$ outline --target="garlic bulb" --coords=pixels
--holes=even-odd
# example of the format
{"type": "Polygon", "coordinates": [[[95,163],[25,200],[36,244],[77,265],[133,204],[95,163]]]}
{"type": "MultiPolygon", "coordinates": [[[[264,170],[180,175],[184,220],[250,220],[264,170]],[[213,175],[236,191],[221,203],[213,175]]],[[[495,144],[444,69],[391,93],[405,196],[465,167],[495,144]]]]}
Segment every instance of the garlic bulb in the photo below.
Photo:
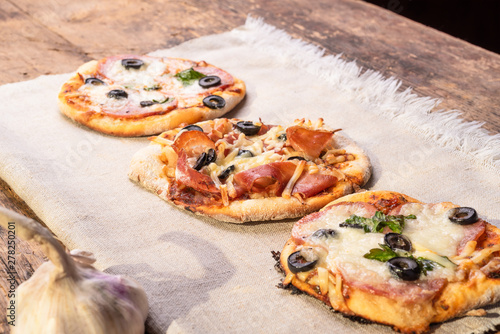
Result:
{"type": "Polygon", "coordinates": [[[20,285],[16,290],[8,306],[14,305],[8,313],[7,321],[16,321],[10,327],[12,333],[76,334],[81,333],[105,334],[144,333],[144,324],[148,311],[148,302],[144,290],[133,280],[123,277],[102,273],[90,265],[95,261],[91,253],[80,251],[73,251],[70,257],[50,232],[35,221],[0,207],[0,225],[8,229],[9,235],[14,234],[26,240],[34,240],[40,244],[43,251],[49,260],[38,268],[30,279],[20,285]]]}

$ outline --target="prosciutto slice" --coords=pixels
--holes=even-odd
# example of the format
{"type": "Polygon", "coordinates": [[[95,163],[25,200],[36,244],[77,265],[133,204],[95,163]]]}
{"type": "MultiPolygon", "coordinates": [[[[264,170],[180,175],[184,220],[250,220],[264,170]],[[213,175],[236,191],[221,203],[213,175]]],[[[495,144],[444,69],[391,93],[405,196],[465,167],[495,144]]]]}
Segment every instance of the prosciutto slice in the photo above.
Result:
{"type": "Polygon", "coordinates": [[[293,126],[286,129],[287,138],[289,143],[295,150],[303,152],[311,159],[314,159],[319,157],[322,151],[330,141],[333,135],[333,132],[317,130],[311,130],[303,127],[297,126],[293,126]]]}
{"type": "Polygon", "coordinates": [[[273,195],[280,196],[286,186],[287,183],[293,175],[293,174],[297,165],[292,162],[275,162],[249,169],[235,174],[234,179],[235,183],[244,188],[249,192],[257,193],[264,192],[272,193],[273,195]]]}
{"type": "Polygon", "coordinates": [[[200,192],[205,193],[220,194],[220,192],[210,177],[197,171],[188,165],[187,159],[187,155],[183,149],[179,153],[179,157],[177,161],[175,176],[177,182],[194,189],[200,192]]]}
{"type": "Polygon", "coordinates": [[[172,145],[172,147],[179,156],[180,151],[184,151],[188,157],[197,157],[201,154],[209,150],[210,148],[215,149],[215,144],[209,137],[206,133],[199,131],[184,131],[178,136],[172,145]]]}
{"type": "Polygon", "coordinates": [[[307,198],[313,196],[326,189],[336,184],[337,180],[336,176],[320,174],[310,174],[306,173],[301,176],[297,181],[292,191],[292,195],[297,193],[301,195],[303,198],[307,198]]]}

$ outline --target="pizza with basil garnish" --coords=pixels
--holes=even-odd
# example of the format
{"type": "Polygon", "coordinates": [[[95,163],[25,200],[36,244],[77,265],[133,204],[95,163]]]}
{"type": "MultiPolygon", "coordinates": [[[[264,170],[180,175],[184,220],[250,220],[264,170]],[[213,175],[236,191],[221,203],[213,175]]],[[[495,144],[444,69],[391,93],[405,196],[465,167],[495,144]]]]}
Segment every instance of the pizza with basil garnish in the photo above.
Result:
{"type": "Polygon", "coordinates": [[[124,55],[110,57],[97,61],[92,61],[82,65],[70,79],[63,85],[59,94],[59,106],[62,113],[75,121],[100,132],[118,136],[139,136],[157,134],[185,123],[189,124],[218,117],[233,109],[243,98],[246,90],[243,82],[225,71],[203,61],[196,62],[189,60],[176,58],[124,55]]]}
{"type": "Polygon", "coordinates": [[[325,126],[322,119],[315,121],[297,120],[290,126],[273,125],[256,122],[222,118],[198,123],[167,131],[151,139],[150,145],[137,152],[132,160],[129,177],[167,201],[191,212],[206,215],[220,220],[239,223],[248,221],[275,220],[298,217],[317,210],[338,197],[354,192],[370,178],[370,163],[363,151],[351,140],[340,133],[325,126]]]}
{"type": "Polygon", "coordinates": [[[304,217],[294,225],[291,236],[280,255],[280,264],[286,275],[282,283],[283,287],[295,287],[321,300],[335,309],[349,316],[363,317],[368,320],[392,326],[396,330],[405,333],[422,333],[428,330],[431,323],[442,322],[455,317],[469,315],[485,315],[485,311],[476,309],[500,300],[500,230],[481,219],[473,208],[457,206],[449,202],[426,204],[402,194],[385,191],[374,191],[348,195],[333,202],[320,211],[304,217]]]}

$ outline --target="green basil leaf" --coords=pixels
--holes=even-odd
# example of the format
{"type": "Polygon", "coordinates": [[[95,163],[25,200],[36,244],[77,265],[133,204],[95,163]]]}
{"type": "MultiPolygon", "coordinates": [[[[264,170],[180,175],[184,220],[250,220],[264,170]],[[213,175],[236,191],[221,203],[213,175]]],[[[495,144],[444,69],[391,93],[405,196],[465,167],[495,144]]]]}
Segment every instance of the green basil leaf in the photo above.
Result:
{"type": "Polygon", "coordinates": [[[381,248],[382,249],[377,248],[371,249],[368,254],[364,254],[364,257],[368,259],[379,260],[377,261],[385,262],[393,258],[398,256],[399,255],[387,246],[382,244],[378,244],[381,248]]]}
{"type": "Polygon", "coordinates": [[[144,89],[145,91],[160,90],[161,88],[161,86],[157,84],[149,87],[145,87],[144,89]]]}
{"type": "Polygon", "coordinates": [[[413,258],[417,263],[421,269],[422,273],[426,276],[427,276],[427,272],[430,271],[434,270],[437,266],[444,267],[444,266],[436,262],[422,257],[418,257],[417,259],[413,258]]]}
{"type": "Polygon", "coordinates": [[[416,219],[416,215],[401,216],[403,215],[391,216],[392,215],[386,216],[382,211],[377,211],[372,218],[366,218],[353,215],[344,222],[339,225],[341,227],[345,227],[360,228],[364,229],[365,233],[373,232],[371,233],[379,232],[379,233],[383,231],[385,227],[389,228],[394,232],[401,234],[404,228],[406,218],[407,219],[416,219]]]}
{"type": "Polygon", "coordinates": [[[183,85],[188,85],[192,84],[197,80],[201,78],[205,77],[205,75],[201,73],[196,71],[192,68],[185,70],[178,73],[173,76],[175,77],[183,83],[183,85]]]}

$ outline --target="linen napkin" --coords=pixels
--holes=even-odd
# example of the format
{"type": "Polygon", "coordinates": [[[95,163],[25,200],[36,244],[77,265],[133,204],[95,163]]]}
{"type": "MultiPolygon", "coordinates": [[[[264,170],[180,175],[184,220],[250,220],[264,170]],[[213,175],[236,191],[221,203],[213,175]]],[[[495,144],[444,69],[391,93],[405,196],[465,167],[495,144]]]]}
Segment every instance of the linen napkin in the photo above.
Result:
{"type": "MultiPolygon", "coordinates": [[[[60,74],[0,87],[0,175],[70,249],[79,248],[94,252],[99,270],[134,277],[146,290],[151,305],[146,327],[150,333],[298,333],[317,332],[342,333],[393,333],[391,328],[377,324],[363,325],[349,320],[308,295],[294,295],[276,287],[282,276],[275,270],[271,250],[282,250],[295,220],[231,224],[197,216],[175,208],[129,180],[127,174],[132,155],[150,142],[145,138],[120,138],[103,135],[74,123],[58,112],[57,95],[60,87],[71,74],[60,74]]],[[[226,33],[194,39],[171,49],[155,51],[152,55],[205,60],[246,81],[247,95],[243,102],[226,116],[275,124],[289,125],[295,118],[324,119],[329,126],[341,129],[367,151],[373,165],[373,175],[366,187],[375,190],[391,190],[401,192],[425,202],[449,201],[474,208],[484,217],[498,226],[500,217],[500,137],[488,135],[477,123],[465,123],[456,112],[432,112],[439,101],[413,94],[410,90],[400,92],[398,80],[369,71],[362,72],[356,64],[343,61],[339,56],[324,56],[321,49],[291,37],[258,19],[249,18],[245,25],[226,33]]],[[[487,318],[462,318],[434,326],[435,333],[481,333],[500,323],[499,308],[490,306],[487,318]]]]}

